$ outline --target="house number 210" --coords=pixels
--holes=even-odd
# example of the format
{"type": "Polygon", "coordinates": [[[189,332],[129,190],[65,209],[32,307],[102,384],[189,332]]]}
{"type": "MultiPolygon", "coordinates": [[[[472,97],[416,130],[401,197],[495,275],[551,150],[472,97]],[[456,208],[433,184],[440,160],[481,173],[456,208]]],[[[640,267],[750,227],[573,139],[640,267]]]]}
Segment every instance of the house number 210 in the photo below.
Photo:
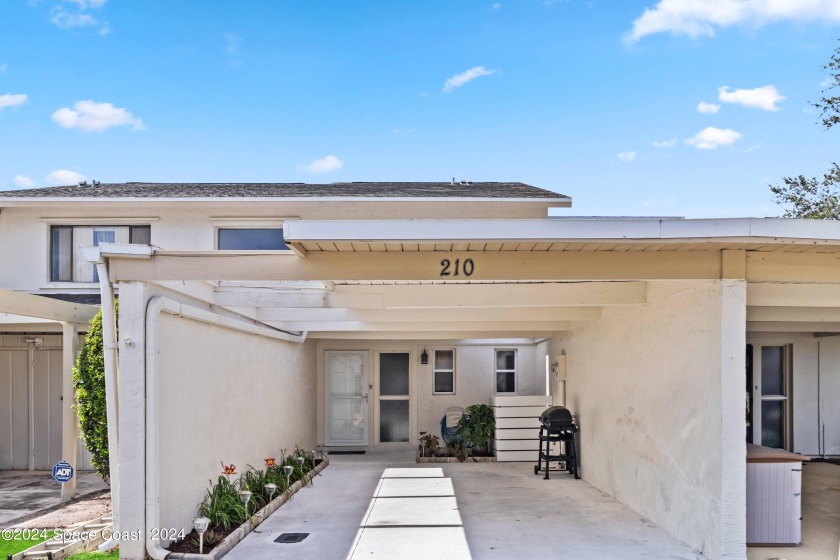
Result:
{"type": "Polygon", "coordinates": [[[461,259],[455,259],[453,262],[448,259],[443,259],[440,263],[441,268],[440,275],[441,277],[446,276],[459,276],[462,274],[468,277],[472,275],[474,270],[474,263],[472,258],[468,258],[461,263],[461,259]]]}

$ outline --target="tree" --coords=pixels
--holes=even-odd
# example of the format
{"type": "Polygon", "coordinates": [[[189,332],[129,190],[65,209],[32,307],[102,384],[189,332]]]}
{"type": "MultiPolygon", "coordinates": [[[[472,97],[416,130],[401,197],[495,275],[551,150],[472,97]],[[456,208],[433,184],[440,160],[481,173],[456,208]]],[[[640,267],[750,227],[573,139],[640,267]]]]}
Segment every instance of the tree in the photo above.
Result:
{"type": "MultiPolygon", "coordinates": [[[[806,178],[803,174],[793,177],[783,177],[783,185],[770,185],[770,189],[778,204],[787,206],[783,217],[831,220],[840,220],[840,167],[836,162],[832,162],[830,169],[824,173],[821,179],[817,177],[806,178]]],[[[826,130],[840,123],[840,96],[831,94],[832,90],[840,87],[840,46],[834,52],[828,64],[822,68],[831,74],[819,100],[811,105],[821,111],[822,124],[826,130]]]]}
{"type": "MultiPolygon", "coordinates": [[[[107,482],[110,475],[107,418],[102,321],[101,310],[91,321],[84,345],[73,369],[73,375],[76,397],[76,408],[81,433],[87,449],[91,454],[91,463],[98,474],[107,482]]],[[[114,309],[118,311],[116,304],[114,309]]]]}

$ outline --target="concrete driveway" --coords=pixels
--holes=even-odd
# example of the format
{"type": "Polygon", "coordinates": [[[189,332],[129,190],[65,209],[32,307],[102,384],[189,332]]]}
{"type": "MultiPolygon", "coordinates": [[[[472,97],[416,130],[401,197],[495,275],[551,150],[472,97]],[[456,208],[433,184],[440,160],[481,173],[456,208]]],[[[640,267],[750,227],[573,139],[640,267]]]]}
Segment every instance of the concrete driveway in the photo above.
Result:
{"type": "MultiPolygon", "coordinates": [[[[5,470],[0,472],[0,528],[11,526],[17,521],[23,520],[60,505],[61,501],[61,485],[53,479],[49,471],[5,470]]],[[[77,497],[99,493],[106,492],[110,489],[95,472],[77,472],[77,497]]]]}
{"type": "Polygon", "coordinates": [[[698,560],[702,556],[623,505],[584,482],[561,474],[548,481],[534,475],[532,463],[507,463],[419,465],[413,462],[413,450],[372,450],[364,455],[332,455],[330,466],[315,479],[313,488],[304,489],[249,535],[227,555],[225,560],[381,558],[409,560],[435,558],[466,560],[529,558],[620,560],[663,558],[675,560],[698,560]],[[274,542],[282,533],[309,533],[301,543],[283,544],[274,542]],[[424,469],[413,476],[402,469],[424,469]]]}

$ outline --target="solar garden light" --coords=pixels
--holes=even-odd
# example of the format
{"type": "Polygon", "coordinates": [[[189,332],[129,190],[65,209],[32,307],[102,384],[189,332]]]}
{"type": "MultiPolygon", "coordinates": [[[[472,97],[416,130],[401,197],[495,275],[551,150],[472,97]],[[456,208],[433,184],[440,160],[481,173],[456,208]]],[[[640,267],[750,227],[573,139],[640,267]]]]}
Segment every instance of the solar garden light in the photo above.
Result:
{"type": "Polygon", "coordinates": [[[301,468],[301,470],[303,466],[305,461],[305,457],[302,455],[299,456],[295,458],[298,464],[301,468]]]}
{"type": "Polygon", "coordinates": [[[252,496],[252,492],[247,490],[243,490],[238,493],[240,499],[245,507],[246,511],[246,517],[248,513],[248,504],[252,496]]]}
{"type": "Polygon", "coordinates": [[[199,537],[199,546],[200,550],[199,553],[203,555],[203,538],[204,534],[208,529],[211,519],[204,517],[198,517],[193,520],[194,529],[198,533],[199,537]]]}
{"type": "Polygon", "coordinates": [[[290,486],[290,477],[294,470],[292,466],[290,465],[284,465],[283,469],[285,476],[286,474],[287,482],[287,488],[291,487],[290,486]]]}
{"type": "Polygon", "coordinates": [[[269,494],[269,501],[271,501],[273,497],[273,495],[276,491],[278,486],[274,483],[269,483],[265,485],[265,489],[269,494]]]}

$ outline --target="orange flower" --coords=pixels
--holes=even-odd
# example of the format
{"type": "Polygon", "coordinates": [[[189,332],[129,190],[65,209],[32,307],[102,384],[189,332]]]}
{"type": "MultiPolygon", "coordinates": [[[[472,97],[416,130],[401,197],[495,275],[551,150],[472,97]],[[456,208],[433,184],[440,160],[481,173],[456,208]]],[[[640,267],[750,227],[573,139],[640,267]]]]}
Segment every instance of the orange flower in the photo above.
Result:
{"type": "Polygon", "coordinates": [[[275,458],[268,458],[263,460],[265,461],[267,467],[271,467],[276,465],[276,463],[275,458]]]}
{"type": "Polygon", "coordinates": [[[222,465],[224,470],[223,474],[228,475],[236,474],[236,468],[234,464],[226,465],[225,466],[223,462],[222,465]]]}

